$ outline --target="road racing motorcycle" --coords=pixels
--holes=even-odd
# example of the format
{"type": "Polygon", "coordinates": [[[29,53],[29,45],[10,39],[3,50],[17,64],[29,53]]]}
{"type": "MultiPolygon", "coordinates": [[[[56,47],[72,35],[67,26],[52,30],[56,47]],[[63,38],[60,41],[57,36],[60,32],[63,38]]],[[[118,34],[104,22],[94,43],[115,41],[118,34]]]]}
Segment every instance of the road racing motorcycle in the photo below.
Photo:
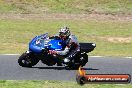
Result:
{"type": "MultiPolygon", "coordinates": [[[[85,66],[85,65],[88,61],[88,57],[87,53],[91,52],[92,51],[93,51],[96,46],[96,44],[92,43],[79,43],[80,47],[80,50],[75,51],[72,55],[71,58],[72,56],[72,58],[69,63],[64,63],[64,58],[65,60],[66,56],[51,54],[50,55],[49,51],[60,51],[64,49],[66,45],[64,40],[63,40],[56,36],[52,38],[49,38],[49,37],[48,33],[44,33],[46,34],[43,34],[39,36],[37,36],[30,41],[29,45],[29,49],[19,57],[18,62],[20,66],[25,67],[30,67],[34,66],[40,61],[45,64],[49,66],[52,66],[57,64],[58,66],[58,63],[62,66],[66,67],[68,69],[78,69],[80,65],[81,66],[85,66]]],[[[73,40],[76,41],[77,41],[77,39],[73,34],[73,40]]]]}

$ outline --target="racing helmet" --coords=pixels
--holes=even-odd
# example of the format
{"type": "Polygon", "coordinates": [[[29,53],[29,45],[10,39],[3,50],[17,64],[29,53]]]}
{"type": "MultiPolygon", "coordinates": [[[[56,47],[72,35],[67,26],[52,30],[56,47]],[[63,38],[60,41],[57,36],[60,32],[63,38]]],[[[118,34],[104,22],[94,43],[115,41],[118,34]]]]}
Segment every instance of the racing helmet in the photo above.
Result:
{"type": "Polygon", "coordinates": [[[71,35],[70,31],[68,27],[62,27],[59,31],[59,36],[62,37],[66,37],[66,38],[70,36],[71,35]]]}

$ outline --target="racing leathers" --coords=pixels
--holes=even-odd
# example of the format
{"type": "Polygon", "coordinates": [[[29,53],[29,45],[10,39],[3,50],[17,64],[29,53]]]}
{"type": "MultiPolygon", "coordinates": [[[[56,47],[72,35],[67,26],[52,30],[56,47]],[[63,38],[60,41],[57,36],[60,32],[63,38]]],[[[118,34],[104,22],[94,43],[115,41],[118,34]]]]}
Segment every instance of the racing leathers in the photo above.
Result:
{"type": "Polygon", "coordinates": [[[66,46],[62,51],[56,51],[58,55],[65,56],[64,60],[63,60],[65,64],[69,63],[72,59],[80,50],[80,46],[78,42],[76,37],[74,36],[76,35],[70,35],[68,38],[64,39],[66,46]]]}

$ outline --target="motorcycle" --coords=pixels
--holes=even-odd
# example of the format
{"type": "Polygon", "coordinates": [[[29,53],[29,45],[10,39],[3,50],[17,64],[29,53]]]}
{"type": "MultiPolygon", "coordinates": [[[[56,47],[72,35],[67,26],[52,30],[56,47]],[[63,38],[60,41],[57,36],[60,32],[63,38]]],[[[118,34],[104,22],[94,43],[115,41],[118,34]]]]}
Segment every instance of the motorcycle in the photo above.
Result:
{"type": "MultiPolygon", "coordinates": [[[[56,65],[60,64],[60,66],[63,66],[69,69],[78,69],[80,65],[81,66],[85,66],[85,65],[88,61],[88,57],[87,53],[91,52],[92,51],[93,51],[96,46],[96,44],[92,43],[79,43],[80,48],[81,49],[76,51],[72,54],[71,58],[72,56],[72,58],[68,64],[66,63],[64,63],[65,56],[61,55],[58,55],[49,53],[49,51],[60,51],[64,49],[66,45],[64,40],[61,39],[56,36],[52,38],[49,38],[49,37],[48,33],[46,33],[39,36],[35,36],[37,37],[33,38],[29,44],[29,50],[28,50],[19,57],[18,62],[20,66],[25,67],[30,67],[34,66],[41,60],[42,63],[48,65],[48,66],[52,66],[58,64],[56,65]]],[[[77,39],[73,34],[73,40],[76,41],[77,41],[77,39]]]]}

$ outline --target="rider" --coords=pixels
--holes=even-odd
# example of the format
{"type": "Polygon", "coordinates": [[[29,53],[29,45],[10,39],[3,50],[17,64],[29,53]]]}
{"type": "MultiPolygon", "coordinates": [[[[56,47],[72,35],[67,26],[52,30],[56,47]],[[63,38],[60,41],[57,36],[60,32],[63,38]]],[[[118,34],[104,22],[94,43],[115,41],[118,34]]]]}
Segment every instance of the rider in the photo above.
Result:
{"type": "Polygon", "coordinates": [[[80,48],[79,44],[76,40],[75,38],[77,38],[73,35],[72,35],[68,27],[63,27],[59,30],[59,34],[58,37],[63,40],[65,41],[66,47],[61,51],[53,51],[51,52],[59,55],[64,56],[65,56],[64,62],[65,64],[69,63],[74,54],[75,53],[80,50],[80,48]]]}

